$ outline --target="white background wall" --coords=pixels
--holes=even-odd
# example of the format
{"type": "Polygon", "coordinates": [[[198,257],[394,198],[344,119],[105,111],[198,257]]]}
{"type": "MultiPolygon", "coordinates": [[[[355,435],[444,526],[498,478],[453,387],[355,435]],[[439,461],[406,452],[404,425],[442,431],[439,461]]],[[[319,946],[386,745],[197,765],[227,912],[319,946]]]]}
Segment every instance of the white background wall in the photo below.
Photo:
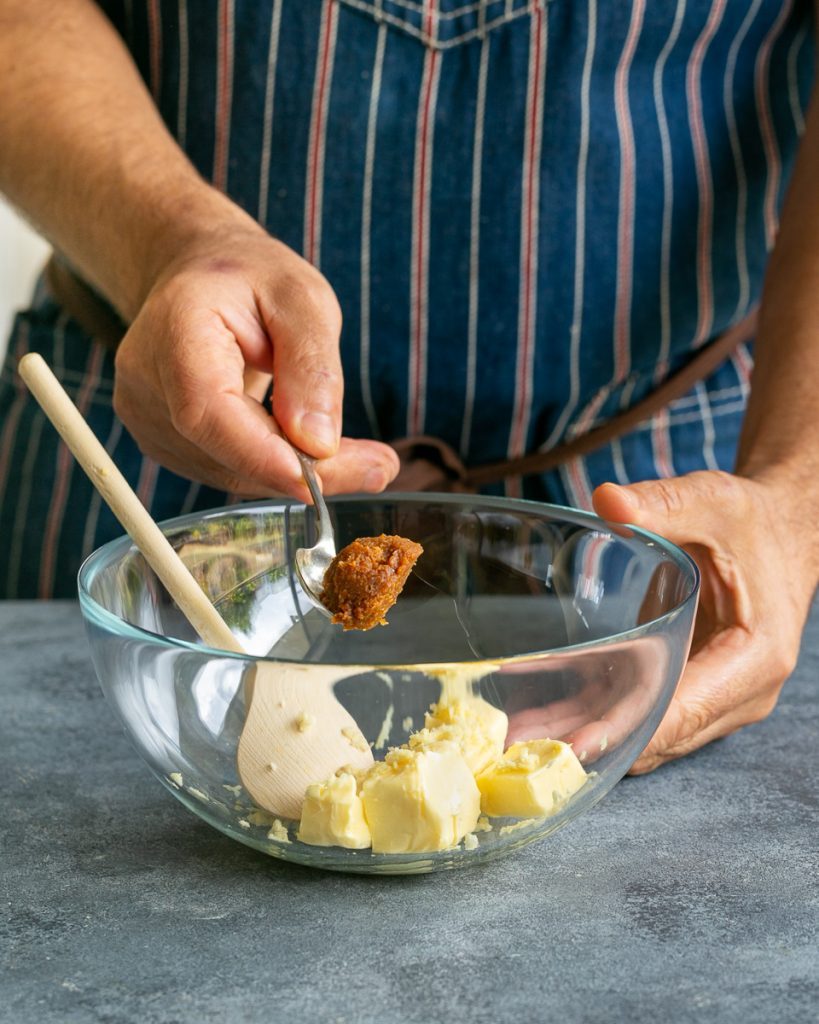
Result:
{"type": "Polygon", "coordinates": [[[8,335],[12,320],[15,311],[28,305],[35,279],[46,259],[50,247],[0,198],[0,359],[5,353],[8,335]]]}

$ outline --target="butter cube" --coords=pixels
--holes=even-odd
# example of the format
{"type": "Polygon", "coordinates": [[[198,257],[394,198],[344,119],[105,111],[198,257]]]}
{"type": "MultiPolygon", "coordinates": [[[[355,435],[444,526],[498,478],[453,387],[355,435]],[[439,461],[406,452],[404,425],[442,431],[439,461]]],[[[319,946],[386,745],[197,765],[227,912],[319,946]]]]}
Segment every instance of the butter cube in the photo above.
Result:
{"type": "Polygon", "coordinates": [[[306,791],[297,839],[306,844],[324,846],[339,846],[352,849],[365,849],[371,845],[370,831],[365,820],[361,797],[357,793],[356,779],[351,773],[341,772],[323,783],[309,786],[306,791]]]}
{"type": "Polygon", "coordinates": [[[474,776],[478,775],[502,756],[508,727],[508,719],[505,713],[479,697],[466,697],[435,704],[425,716],[425,728],[409,737],[409,746],[413,749],[424,749],[441,742],[449,742],[457,746],[474,776]]]}
{"type": "Polygon", "coordinates": [[[372,836],[373,853],[401,853],[443,850],[453,847],[475,828],[480,810],[480,794],[468,765],[455,746],[441,743],[434,749],[414,749],[396,748],[390,751],[383,762],[377,762],[368,772],[362,784],[361,793],[366,820],[372,836]]]}
{"type": "Polygon", "coordinates": [[[490,816],[527,818],[550,816],[557,812],[565,801],[585,784],[587,776],[571,747],[561,741],[545,740],[533,740],[512,744],[501,760],[478,776],[477,782],[481,795],[481,810],[490,816]]]}

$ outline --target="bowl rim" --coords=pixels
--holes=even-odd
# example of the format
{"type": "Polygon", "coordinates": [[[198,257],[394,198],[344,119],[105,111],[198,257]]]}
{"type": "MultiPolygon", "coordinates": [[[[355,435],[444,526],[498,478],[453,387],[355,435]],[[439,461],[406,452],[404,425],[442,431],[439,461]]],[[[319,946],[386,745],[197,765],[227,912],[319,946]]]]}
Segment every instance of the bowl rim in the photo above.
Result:
{"type": "MultiPolygon", "coordinates": [[[[658,547],[692,577],[690,591],[680,602],[661,615],[630,629],[601,638],[503,657],[445,662],[392,663],[383,661],[358,663],[359,667],[420,670],[448,665],[468,665],[491,664],[498,667],[538,658],[558,657],[625,642],[639,637],[680,614],[690,604],[698,601],[702,576],[694,559],[673,542],[646,529],[629,524],[611,523],[590,511],[529,499],[442,492],[387,492],[374,497],[368,494],[336,495],[327,498],[328,504],[371,503],[376,500],[422,503],[464,504],[470,501],[501,510],[538,511],[582,521],[585,525],[616,534],[622,530],[658,547]]],[[[299,665],[311,664],[300,660],[226,651],[203,644],[158,634],[131,623],[105,608],[90,593],[87,582],[102,566],[136,548],[129,535],[124,534],[100,546],[84,559],[77,573],[78,596],[84,616],[90,611],[101,623],[127,638],[156,644],[161,647],[246,662],[262,662],[299,665]]],[[[158,526],[165,532],[224,515],[276,508],[306,509],[312,506],[292,498],[283,497],[255,500],[187,514],[159,521],[158,526]]]]}

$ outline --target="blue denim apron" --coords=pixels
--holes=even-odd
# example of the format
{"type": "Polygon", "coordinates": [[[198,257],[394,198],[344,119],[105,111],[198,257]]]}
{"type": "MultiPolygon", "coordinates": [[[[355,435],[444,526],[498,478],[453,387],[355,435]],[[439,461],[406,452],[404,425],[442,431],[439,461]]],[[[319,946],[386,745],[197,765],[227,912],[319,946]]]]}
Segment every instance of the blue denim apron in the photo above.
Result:
{"type": "MultiPolygon", "coordinates": [[[[585,432],[638,401],[757,302],[814,71],[810,4],[799,0],[630,0],[106,0],[101,4],[129,48],[169,128],[203,176],[322,270],[338,294],[344,312],[345,434],[387,440],[421,432],[441,437],[471,466],[549,447],[585,432]]],[[[143,458],[111,411],[113,360],[41,290],[32,308],[18,317],[0,384],[0,571],[0,592],[8,596],[69,595],[81,556],[120,531],[14,377],[14,361],[30,347],[45,354],[154,515],[160,518],[224,502],[225,496],[176,477],[143,458]]],[[[507,482],[492,489],[587,507],[593,487],[608,478],[624,482],[711,468],[731,469],[749,384],[751,354],[745,346],[712,375],[631,434],[550,473],[507,482]]]]}

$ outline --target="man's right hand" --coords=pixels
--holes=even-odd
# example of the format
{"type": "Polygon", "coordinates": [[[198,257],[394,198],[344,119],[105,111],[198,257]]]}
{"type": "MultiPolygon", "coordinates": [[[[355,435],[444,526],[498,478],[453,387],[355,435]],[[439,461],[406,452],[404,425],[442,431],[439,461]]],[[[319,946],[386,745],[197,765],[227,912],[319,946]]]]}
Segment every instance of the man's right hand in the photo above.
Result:
{"type": "Polygon", "coordinates": [[[318,470],[326,493],[382,490],[397,474],[398,460],[392,448],[378,442],[340,438],[343,380],[339,354],[341,312],[327,279],[294,252],[242,217],[234,228],[193,241],[165,267],[138,312],[117,353],[114,408],[145,454],[174,472],[226,491],[250,497],[282,493],[309,500],[296,456],[282,435],[319,460],[318,470]],[[262,404],[271,380],[275,380],[271,411],[262,404]]]}
{"type": "Polygon", "coordinates": [[[379,491],[397,474],[398,460],[390,448],[375,442],[339,439],[343,383],[338,348],[341,317],[334,293],[321,274],[285,246],[271,239],[251,217],[201,178],[168,131],[124,43],[94,0],[0,0],[0,57],[5,75],[0,97],[0,191],[28,215],[83,279],[100,291],[130,326],[116,359],[115,408],[143,451],[171,470],[233,493],[259,497],[282,492],[308,500],[296,458],[281,434],[321,460],[318,467],[326,492],[379,491]],[[261,404],[274,375],[273,412],[261,404]]]}

